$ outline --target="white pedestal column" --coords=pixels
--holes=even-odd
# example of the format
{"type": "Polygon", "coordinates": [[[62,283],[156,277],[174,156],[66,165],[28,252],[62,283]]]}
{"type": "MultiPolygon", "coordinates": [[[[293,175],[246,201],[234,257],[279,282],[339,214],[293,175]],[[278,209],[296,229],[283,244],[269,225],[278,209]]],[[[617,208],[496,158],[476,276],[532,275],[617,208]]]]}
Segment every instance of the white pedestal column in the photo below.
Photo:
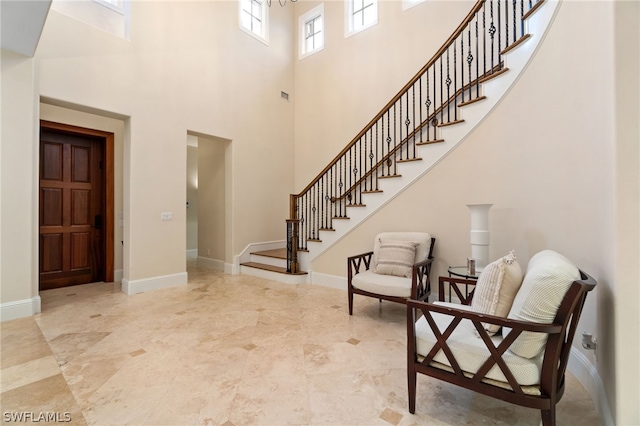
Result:
{"type": "Polygon", "coordinates": [[[489,218],[488,214],[492,204],[469,204],[468,207],[470,211],[471,223],[470,239],[471,249],[471,257],[476,260],[476,269],[480,271],[489,263],[489,247],[490,241],[489,222],[489,218]]]}

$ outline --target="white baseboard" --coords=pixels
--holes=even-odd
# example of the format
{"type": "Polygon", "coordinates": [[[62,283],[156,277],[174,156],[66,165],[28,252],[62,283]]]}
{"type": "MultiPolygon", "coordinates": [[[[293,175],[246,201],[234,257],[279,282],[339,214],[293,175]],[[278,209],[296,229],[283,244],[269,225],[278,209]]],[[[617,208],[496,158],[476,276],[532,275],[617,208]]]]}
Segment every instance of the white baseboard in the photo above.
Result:
{"type": "Polygon", "coordinates": [[[313,284],[337,289],[345,291],[347,290],[347,278],[343,277],[320,273],[314,272],[310,272],[310,283],[313,284]]]}
{"type": "Polygon", "coordinates": [[[187,284],[188,276],[186,272],[137,280],[122,279],[122,292],[123,292],[129,295],[165,288],[187,284]]]}
{"type": "Polygon", "coordinates": [[[593,401],[597,411],[601,418],[603,425],[610,426],[614,426],[615,422],[613,416],[610,405],[607,398],[603,383],[594,365],[589,361],[587,357],[576,348],[572,347],[570,353],[569,361],[567,369],[585,388],[593,401]]]}
{"type": "Polygon", "coordinates": [[[201,256],[197,256],[197,266],[215,270],[226,271],[226,265],[224,261],[201,256]]]}
{"type": "Polygon", "coordinates": [[[123,270],[121,269],[117,269],[119,270],[114,270],[114,282],[121,282],[123,278],[123,270]]]}
{"type": "Polygon", "coordinates": [[[198,249],[188,249],[190,250],[186,250],[186,255],[187,259],[196,259],[198,256],[198,249]]]}
{"type": "Polygon", "coordinates": [[[279,241],[264,242],[254,243],[248,244],[242,252],[237,256],[236,256],[238,264],[243,263],[249,262],[250,258],[251,252],[263,251],[268,250],[272,250],[286,247],[286,240],[281,240],[279,241]]]}
{"type": "Polygon", "coordinates": [[[21,318],[29,317],[41,312],[41,300],[39,295],[38,295],[30,299],[26,299],[0,304],[0,322],[21,318]]]}

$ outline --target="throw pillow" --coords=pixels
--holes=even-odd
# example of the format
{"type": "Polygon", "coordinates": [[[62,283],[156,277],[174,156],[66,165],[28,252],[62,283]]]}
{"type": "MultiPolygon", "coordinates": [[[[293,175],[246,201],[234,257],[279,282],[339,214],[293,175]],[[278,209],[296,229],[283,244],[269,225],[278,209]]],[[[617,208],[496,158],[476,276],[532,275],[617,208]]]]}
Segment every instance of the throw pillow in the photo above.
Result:
{"type": "MultiPolygon", "coordinates": [[[[506,317],[510,310],[515,297],[522,283],[523,276],[519,263],[517,262],[515,253],[512,249],[509,254],[491,263],[484,268],[477,282],[471,306],[475,312],[497,316],[506,317]]],[[[484,327],[491,336],[499,330],[500,326],[484,323],[484,327]]]]}
{"type": "Polygon", "coordinates": [[[404,277],[412,277],[412,268],[415,258],[415,252],[417,243],[408,241],[386,240],[380,239],[380,247],[374,267],[374,273],[384,275],[390,275],[404,277]]]}

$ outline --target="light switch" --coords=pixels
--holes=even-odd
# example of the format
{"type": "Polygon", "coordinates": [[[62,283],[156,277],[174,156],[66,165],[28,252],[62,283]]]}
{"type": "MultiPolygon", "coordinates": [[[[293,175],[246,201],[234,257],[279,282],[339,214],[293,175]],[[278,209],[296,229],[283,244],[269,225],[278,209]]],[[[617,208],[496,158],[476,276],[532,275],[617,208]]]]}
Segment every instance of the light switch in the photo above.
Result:
{"type": "Polygon", "coordinates": [[[161,215],[161,220],[164,221],[171,221],[172,219],[172,212],[162,212],[161,215]]]}

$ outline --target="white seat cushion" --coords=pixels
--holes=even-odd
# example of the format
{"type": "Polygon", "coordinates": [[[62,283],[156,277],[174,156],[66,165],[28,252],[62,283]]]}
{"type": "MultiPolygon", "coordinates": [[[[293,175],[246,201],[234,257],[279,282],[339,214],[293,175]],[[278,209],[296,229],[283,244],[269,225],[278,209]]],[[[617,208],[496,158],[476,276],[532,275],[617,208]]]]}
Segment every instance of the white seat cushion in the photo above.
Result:
{"type": "MultiPolygon", "coordinates": [[[[460,322],[452,334],[446,341],[449,346],[462,370],[471,374],[476,373],[490,355],[488,350],[476,330],[471,321],[465,319],[460,322]]],[[[502,357],[520,385],[538,385],[540,381],[540,376],[542,365],[542,356],[531,359],[521,357],[507,350],[502,357]]],[[[421,317],[415,324],[417,353],[425,357],[437,342],[425,318],[421,317]]],[[[436,313],[432,313],[439,330],[442,334],[451,322],[452,316],[436,313]]],[[[485,377],[501,382],[507,382],[506,378],[498,366],[494,365],[485,377]]],[[[433,304],[469,311],[473,311],[470,306],[461,305],[444,302],[436,302],[433,304]]],[[[439,350],[433,361],[452,367],[443,351],[439,350]]],[[[497,347],[502,340],[501,335],[493,335],[492,340],[497,347]]]]}
{"type": "Polygon", "coordinates": [[[400,297],[411,297],[411,278],[401,277],[389,275],[382,275],[374,273],[372,270],[366,270],[355,275],[352,279],[352,284],[355,288],[377,294],[400,297]]]}

